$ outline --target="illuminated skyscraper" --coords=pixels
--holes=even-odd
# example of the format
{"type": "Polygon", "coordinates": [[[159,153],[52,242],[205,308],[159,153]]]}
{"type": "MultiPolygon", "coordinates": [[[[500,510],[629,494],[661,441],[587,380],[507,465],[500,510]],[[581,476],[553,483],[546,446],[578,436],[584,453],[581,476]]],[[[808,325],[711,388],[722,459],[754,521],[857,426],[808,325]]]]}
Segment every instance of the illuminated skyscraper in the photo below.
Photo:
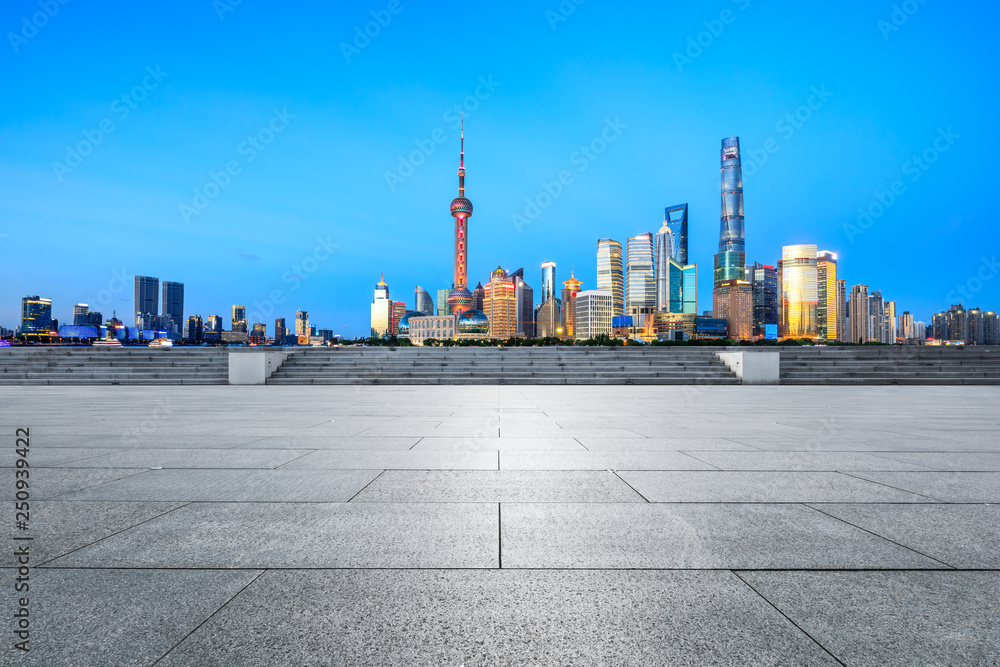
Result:
{"type": "Polygon", "coordinates": [[[192,315],[187,319],[184,336],[187,340],[197,343],[203,342],[204,328],[202,318],[197,315],[192,315]]]}
{"type": "Polygon", "coordinates": [[[680,312],[687,314],[697,314],[697,285],[698,281],[696,264],[689,264],[682,267],[682,307],[680,312]]]}
{"type": "Polygon", "coordinates": [[[914,338],[914,320],[912,314],[908,311],[904,311],[899,317],[899,336],[905,340],[910,340],[914,338]]]}
{"type": "Polygon", "coordinates": [[[516,335],[526,338],[535,338],[535,331],[533,289],[524,281],[524,268],[520,268],[508,275],[515,282],[515,307],[517,315],[517,322],[516,335]]]}
{"type": "MultiPolygon", "coordinates": [[[[309,336],[311,328],[309,322],[309,316],[308,311],[297,310],[296,313],[295,330],[296,336],[309,336]]],[[[387,300],[388,294],[388,289],[384,282],[379,283],[385,288],[385,295],[387,300]]],[[[378,293],[378,288],[376,288],[376,296],[378,293]]]]}
{"type": "Polygon", "coordinates": [[[673,246],[671,256],[683,265],[688,265],[688,203],[678,205],[665,208],[665,216],[664,227],[668,228],[672,234],[672,240],[673,246]]]}
{"type": "Polygon", "coordinates": [[[751,282],[742,279],[725,281],[713,291],[713,317],[726,320],[729,338],[736,340],[750,340],[753,336],[753,286],[751,282]]]}
{"type": "Polygon", "coordinates": [[[888,301],[884,303],[884,309],[883,342],[887,344],[896,344],[897,340],[899,336],[896,309],[896,301],[888,301]]]}
{"type": "Polygon", "coordinates": [[[205,330],[214,333],[221,333],[223,329],[223,317],[213,314],[208,316],[205,323],[205,330]]]}
{"type": "Polygon", "coordinates": [[[284,336],[286,335],[286,325],[285,318],[275,318],[274,335],[274,342],[279,345],[283,343],[284,336]]]}
{"type": "Polygon", "coordinates": [[[775,267],[758,263],[746,267],[746,275],[753,288],[753,336],[760,338],[765,337],[767,324],[777,327],[779,314],[778,303],[778,273],[775,267]]]}
{"type": "Polygon", "coordinates": [[[847,326],[847,303],[846,282],[842,279],[837,279],[837,322],[838,340],[843,342],[848,341],[850,337],[847,326]]]}
{"type": "Polygon", "coordinates": [[[401,301],[392,301],[392,307],[391,320],[389,332],[390,336],[398,335],[399,331],[399,326],[407,311],[405,302],[401,301]]]}
{"type": "Polygon", "coordinates": [[[505,339],[515,336],[517,332],[516,288],[515,283],[502,268],[498,267],[491,275],[491,281],[485,286],[484,307],[483,311],[489,320],[489,337],[496,339],[505,339]]]}
{"type": "Polygon", "coordinates": [[[465,197],[464,136],[464,121],[461,136],[460,167],[458,171],[459,183],[459,195],[451,202],[450,211],[455,220],[454,244],[455,254],[453,288],[449,294],[448,303],[453,314],[460,314],[472,308],[472,295],[467,287],[468,235],[468,220],[473,212],[473,206],[471,201],[465,197]]]}
{"type": "Polygon", "coordinates": [[[651,233],[644,233],[629,238],[627,242],[626,297],[626,309],[630,315],[639,312],[647,312],[652,313],[656,305],[656,289],[654,269],[653,237],[651,233]]]}
{"type": "Polygon", "coordinates": [[[611,239],[600,239],[598,243],[597,258],[597,290],[609,291],[612,295],[613,316],[622,316],[624,308],[624,285],[622,247],[620,243],[611,239]]]}
{"type": "Polygon", "coordinates": [[[154,320],[159,315],[158,301],[159,279],[155,277],[141,276],[135,276],[134,297],[135,319],[136,326],[142,329],[148,329],[153,328],[154,320]]]}
{"type": "Polygon", "coordinates": [[[472,291],[472,309],[482,311],[484,306],[485,289],[480,281],[472,291]]]}
{"type": "Polygon", "coordinates": [[[817,334],[818,279],[817,274],[817,249],[815,245],[802,244],[783,247],[779,281],[781,291],[779,305],[779,338],[816,338],[817,334]]]}
{"type": "Polygon", "coordinates": [[[177,334],[180,334],[184,325],[183,313],[184,307],[184,284],[179,282],[165,281],[161,284],[162,292],[162,297],[161,301],[163,320],[163,327],[177,334]]]}
{"type": "MultiPolygon", "coordinates": [[[[389,296],[389,289],[382,275],[375,288],[373,301],[371,305],[371,337],[389,337],[392,324],[393,303],[389,296]]],[[[296,323],[296,335],[303,335],[300,331],[299,318],[297,314],[296,323]]],[[[305,331],[308,336],[308,321],[307,317],[305,331]]]]}
{"type": "Polygon", "coordinates": [[[450,314],[450,310],[448,304],[449,289],[439,289],[437,292],[436,308],[437,306],[437,315],[441,316],[450,314]]]}
{"type": "Polygon", "coordinates": [[[562,309],[562,326],[564,334],[570,337],[574,336],[575,310],[575,297],[581,290],[582,283],[574,277],[572,270],[571,272],[571,278],[563,283],[564,287],[561,293],[562,309]]]}
{"type": "Polygon", "coordinates": [[[27,296],[22,299],[21,335],[27,338],[35,338],[48,335],[52,327],[52,319],[51,314],[52,304],[51,299],[41,297],[37,296],[27,296]]]}
{"type": "Polygon", "coordinates": [[[721,163],[722,187],[721,220],[719,252],[714,259],[714,285],[718,286],[724,280],[745,279],[745,248],[743,192],[740,146],[738,137],[730,137],[722,141],[721,163]]]}
{"type": "Polygon", "coordinates": [[[838,329],[838,313],[837,254],[829,251],[818,251],[817,256],[817,294],[818,298],[817,313],[817,336],[820,341],[834,342],[841,339],[842,333],[838,329]]]}
{"type": "Polygon", "coordinates": [[[671,312],[671,269],[670,260],[673,259],[679,265],[683,264],[675,256],[676,248],[675,236],[666,219],[663,225],[656,235],[654,242],[654,254],[655,308],[657,312],[671,312]]]}
{"type": "Polygon", "coordinates": [[[423,288],[419,286],[416,286],[415,291],[415,306],[414,310],[428,316],[434,315],[434,304],[429,293],[423,288]]]}
{"type": "Polygon", "coordinates": [[[75,304],[74,307],[73,324],[76,326],[84,326],[88,325],[89,308],[88,304],[75,304]]]}
{"type": "Polygon", "coordinates": [[[248,333],[248,325],[246,319],[246,310],[244,305],[232,305],[231,331],[248,333]]]}
{"type": "Polygon", "coordinates": [[[848,342],[855,343],[865,343],[871,341],[871,335],[869,301],[868,286],[859,284],[852,287],[849,305],[849,326],[850,337],[848,342]]]}
{"type": "Polygon", "coordinates": [[[541,298],[542,304],[556,295],[556,262],[548,261],[541,264],[542,274],[542,289],[541,298]]]}
{"type": "Polygon", "coordinates": [[[880,289],[869,293],[868,319],[869,341],[878,343],[885,342],[884,301],[880,289]]]}

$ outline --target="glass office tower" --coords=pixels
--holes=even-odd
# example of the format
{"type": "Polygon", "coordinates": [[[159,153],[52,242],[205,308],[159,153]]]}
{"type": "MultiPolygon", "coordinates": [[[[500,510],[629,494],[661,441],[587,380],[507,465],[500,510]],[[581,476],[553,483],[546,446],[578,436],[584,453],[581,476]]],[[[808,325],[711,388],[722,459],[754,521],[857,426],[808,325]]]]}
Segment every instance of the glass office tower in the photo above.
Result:
{"type": "Polygon", "coordinates": [[[51,299],[41,297],[37,296],[27,296],[22,299],[21,335],[28,338],[48,335],[52,325],[51,310],[52,306],[51,299]]]}
{"type": "Polygon", "coordinates": [[[719,250],[714,259],[714,286],[718,286],[724,281],[745,278],[745,247],[743,191],[739,137],[731,137],[722,140],[721,165],[721,217],[719,250]]]}
{"type": "Polygon", "coordinates": [[[420,286],[415,286],[415,306],[414,310],[428,316],[434,315],[434,304],[429,292],[420,286]]]}
{"type": "MultiPolygon", "coordinates": [[[[166,318],[170,319],[171,330],[177,334],[181,333],[181,329],[184,325],[183,313],[184,303],[184,283],[165,281],[162,284],[162,315],[166,318]]],[[[169,326],[165,321],[163,326],[169,326]]]]}
{"type": "Polygon", "coordinates": [[[673,235],[673,251],[672,256],[679,262],[685,266],[688,262],[688,204],[684,203],[666,208],[664,226],[670,229],[673,235]]]}
{"type": "Polygon", "coordinates": [[[556,295],[556,263],[549,261],[541,264],[542,274],[542,287],[541,302],[544,303],[556,295]]]}
{"type": "Polygon", "coordinates": [[[152,321],[159,313],[158,301],[159,281],[158,277],[134,276],[134,302],[136,326],[144,329],[151,328],[152,321]]]}
{"type": "Polygon", "coordinates": [[[612,306],[613,316],[622,316],[624,307],[624,285],[622,247],[620,243],[611,239],[600,239],[598,243],[597,258],[597,290],[610,292],[612,296],[612,306]]]}
{"type": "Polygon", "coordinates": [[[670,310],[671,290],[671,268],[670,259],[677,261],[675,256],[676,246],[674,232],[670,228],[666,220],[662,227],[657,233],[654,240],[655,303],[657,312],[674,312],[670,310]]]}
{"type": "Polygon", "coordinates": [[[817,338],[818,281],[817,272],[817,245],[802,244],[783,247],[779,281],[781,288],[779,334],[780,338],[817,338]]]}
{"type": "Polygon", "coordinates": [[[84,326],[88,325],[89,308],[88,304],[74,304],[74,311],[73,322],[74,326],[84,326]]]}
{"type": "Polygon", "coordinates": [[[652,312],[656,305],[656,287],[654,273],[654,260],[653,237],[652,233],[644,233],[629,238],[627,243],[626,295],[627,309],[630,315],[634,312],[652,312]]]}
{"type": "Polygon", "coordinates": [[[682,267],[682,308],[680,312],[688,314],[697,314],[697,283],[698,281],[696,264],[689,264],[682,267]]]}
{"type": "Polygon", "coordinates": [[[753,292],[753,336],[758,338],[766,336],[766,325],[778,325],[779,310],[778,305],[778,273],[775,267],[757,262],[746,268],[746,280],[752,284],[753,292]]]}

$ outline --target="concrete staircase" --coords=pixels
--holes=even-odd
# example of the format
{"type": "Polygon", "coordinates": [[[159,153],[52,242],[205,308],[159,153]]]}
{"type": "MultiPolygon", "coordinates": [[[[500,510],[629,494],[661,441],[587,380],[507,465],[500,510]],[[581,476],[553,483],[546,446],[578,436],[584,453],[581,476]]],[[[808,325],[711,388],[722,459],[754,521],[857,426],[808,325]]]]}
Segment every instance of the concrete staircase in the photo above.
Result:
{"type": "Polygon", "coordinates": [[[912,346],[896,347],[853,347],[797,347],[781,348],[780,383],[791,385],[1000,385],[1000,347],[972,346],[964,348],[912,346]]]}
{"type": "Polygon", "coordinates": [[[276,385],[315,384],[685,384],[739,384],[738,380],[715,355],[712,349],[651,347],[643,348],[571,348],[559,347],[537,348],[320,348],[299,350],[292,354],[267,382],[276,385]]]}
{"type": "Polygon", "coordinates": [[[159,348],[137,347],[105,348],[81,347],[13,347],[0,349],[0,385],[202,385],[228,384],[228,352],[221,348],[159,348]]]}

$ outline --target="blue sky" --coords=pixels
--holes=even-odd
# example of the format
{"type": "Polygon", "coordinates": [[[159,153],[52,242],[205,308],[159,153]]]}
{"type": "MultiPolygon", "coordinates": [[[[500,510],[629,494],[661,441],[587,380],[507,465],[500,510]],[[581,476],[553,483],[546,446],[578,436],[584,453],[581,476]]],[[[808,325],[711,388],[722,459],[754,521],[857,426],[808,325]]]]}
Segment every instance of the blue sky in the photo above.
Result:
{"type": "Polygon", "coordinates": [[[18,325],[22,295],[53,297],[55,317],[66,322],[78,300],[106,313],[132,311],[131,275],[150,275],[186,283],[185,314],[224,315],[238,302],[266,323],[308,309],[312,323],[348,336],[367,335],[372,288],[383,271],[393,297],[412,303],[415,284],[434,292],[451,284],[453,223],[447,207],[457,192],[458,112],[466,113],[467,193],[476,208],[470,223],[470,283],[486,279],[491,268],[523,268],[538,291],[543,260],[557,261],[560,283],[573,270],[586,289],[595,286],[596,242],[659,229],[665,205],[690,203],[690,254],[700,273],[699,310],[711,308],[711,268],[719,233],[719,152],[722,137],[739,135],[743,146],[747,260],[775,264],[784,244],[811,243],[839,253],[841,278],[869,285],[922,319],[960,299],[966,306],[1000,307],[995,188],[988,179],[996,115],[1000,42],[993,33],[1000,11],[995,3],[893,2],[777,3],[749,0],[676,3],[545,2],[465,3],[407,0],[345,3],[202,0],[98,3],[10,0],[0,11],[0,80],[5,104],[0,105],[0,325],[18,325]],[[550,202],[542,193],[565,170],[572,179],[550,202]],[[526,200],[549,204],[525,225],[513,216],[532,212],[526,200]]]}

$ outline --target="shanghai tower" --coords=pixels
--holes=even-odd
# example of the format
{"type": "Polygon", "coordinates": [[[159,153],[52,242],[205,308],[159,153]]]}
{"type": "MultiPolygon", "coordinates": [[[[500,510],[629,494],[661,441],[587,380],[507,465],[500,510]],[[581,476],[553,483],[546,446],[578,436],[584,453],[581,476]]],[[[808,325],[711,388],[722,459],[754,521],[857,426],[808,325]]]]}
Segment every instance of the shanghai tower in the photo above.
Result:
{"type": "Polygon", "coordinates": [[[714,287],[718,287],[724,281],[745,278],[745,248],[743,190],[739,137],[731,137],[722,140],[721,163],[721,221],[719,250],[714,259],[714,287]]]}

